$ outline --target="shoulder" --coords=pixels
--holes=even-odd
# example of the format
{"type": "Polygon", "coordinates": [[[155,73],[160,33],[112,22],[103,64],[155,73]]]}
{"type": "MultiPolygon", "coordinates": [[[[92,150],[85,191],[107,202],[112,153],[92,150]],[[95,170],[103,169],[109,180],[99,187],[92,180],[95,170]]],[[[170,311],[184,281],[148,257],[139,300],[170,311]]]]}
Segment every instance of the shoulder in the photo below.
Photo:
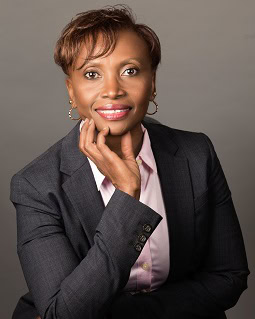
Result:
{"type": "Polygon", "coordinates": [[[170,130],[173,137],[173,138],[182,150],[187,156],[190,154],[198,154],[208,156],[210,156],[214,150],[214,146],[211,139],[203,132],[198,132],[178,129],[176,128],[172,128],[168,127],[170,133],[170,130]]]}
{"type": "Polygon", "coordinates": [[[146,127],[150,130],[152,136],[156,135],[159,138],[164,139],[165,144],[174,143],[178,151],[178,156],[190,157],[191,156],[211,156],[213,152],[215,152],[214,146],[211,140],[206,133],[186,130],[184,130],[167,126],[160,123],[150,122],[149,123],[145,123],[146,127]]]}
{"type": "Polygon", "coordinates": [[[60,165],[60,155],[62,144],[63,138],[62,138],[39,156],[37,157],[16,173],[12,176],[10,186],[10,199],[15,202],[21,201],[26,202],[27,193],[33,195],[29,197],[37,198],[40,201],[37,197],[43,189],[50,191],[53,187],[54,183],[53,178],[54,175],[57,176],[56,173],[60,165]],[[49,169],[50,165],[53,166],[49,169]]]}
{"type": "Polygon", "coordinates": [[[25,176],[35,171],[38,173],[41,171],[45,173],[48,165],[51,163],[56,167],[60,166],[59,165],[60,155],[62,147],[62,143],[64,139],[64,137],[58,141],[51,146],[45,151],[41,154],[35,158],[16,173],[15,175],[21,175],[25,176]]]}
{"type": "MultiPolygon", "coordinates": [[[[63,149],[65,149],[65,153],[68,153],[68,147],[67,143],[75,144],[78,138],[79,126],[79,122],[68,134],[55,143],[40,155],[34,159],[30,162],[24,167],[12,176],[11,181],[11,188],[14,188],[14,185],[19,185],[24,182],[29,183],[34,186],[38,190],[48,189],[52,186],[53,188],[60,184],[62,177],[60,173],[61,167],[61,159],[63,156],[63,149]]],[[[72,156],[72,154],[69,155],[72,156]]]]}

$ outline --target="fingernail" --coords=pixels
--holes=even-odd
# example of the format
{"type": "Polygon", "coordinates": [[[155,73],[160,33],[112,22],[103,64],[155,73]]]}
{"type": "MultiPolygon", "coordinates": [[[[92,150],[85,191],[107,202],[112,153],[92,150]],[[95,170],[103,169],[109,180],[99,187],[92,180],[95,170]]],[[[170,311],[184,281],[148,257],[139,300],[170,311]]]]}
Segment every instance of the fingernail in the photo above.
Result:
{"type": "Polygon", "coordinates": [[[104,127],[103,130],[105,130],[109,127],[104,127]]]}
{"type": "Polygon", "coordinates": [[[88,118],[85,118],[84,123],[85,124],[87,122],[88,118]]]}
{"type": "Polygon", "coordinates": [[[91,125],[93,121],[92,117],[89,122],[89,125],[91,125]]]}

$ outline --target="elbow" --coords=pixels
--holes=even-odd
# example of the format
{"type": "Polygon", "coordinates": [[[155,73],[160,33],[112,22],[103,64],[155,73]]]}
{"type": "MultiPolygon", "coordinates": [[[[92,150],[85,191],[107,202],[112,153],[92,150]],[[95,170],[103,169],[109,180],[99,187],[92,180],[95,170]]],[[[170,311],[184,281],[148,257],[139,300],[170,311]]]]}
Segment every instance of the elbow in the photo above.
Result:
{"type": "Polygon", "coordinates": [[[207,290],[213,299],[215,303],[221,311],[225,311],[235,306],[239,299],[241,295],[248,287],[247,282],[248,276],[250,273],[247,267],[237,270],[213,272],[203,272],[196,275],[194,279],[202,283],[202,284],[207,290]]]}
{"type": "Polygon", "coordinates": [[[233,274],[235,279],[234,281],[237,291],[239,291],[238,295],[238,299],[235,301],[237,302],[241,295],[248,287],[248,277],[250,273],[249,269],[247,267],[247,269],[239,271],[234,272],[233,274]]]}
{"type": "Polygon", "coordinates": [[[232,271],[230,275],[231,279],[231,285],[229,286],[231,290],[229,294],[226,294],[230,297],[229,298],[225,298],[225,304],[224,306],[225,310],[229,309],[235,306],[237,303],[241,295],[248,287],[248,276],[251,272],[247,269],[244,270],[232,271]]]}
{"type": "MultiPolygon", "coordinates": [[[[38,312],[38,318],[35,319],[54,319],[58,318],[65,319],[69,319],[73,318],[73,317],[70,312],[63,297],[62,291],[58,291],[56,294],[49,299],[42,302],[42,299],[38,300],[34,297],[34,303],[36,308],[38,312]]],[[[77,318],[81,318],[80,316],[78,317],[77,315],[77,318]]]]}

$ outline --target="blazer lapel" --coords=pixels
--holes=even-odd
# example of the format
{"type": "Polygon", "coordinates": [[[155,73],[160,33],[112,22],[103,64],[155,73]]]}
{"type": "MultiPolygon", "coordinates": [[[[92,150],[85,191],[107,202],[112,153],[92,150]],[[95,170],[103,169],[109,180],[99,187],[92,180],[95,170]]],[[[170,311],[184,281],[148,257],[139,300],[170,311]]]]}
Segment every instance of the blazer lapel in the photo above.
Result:
{"type": "Polygon", "coordinates": [[[173,139],[173,134],[172,130],[161,125],[150,124],[143,121],[142,123],[148,131],[154,156],[156,162],[162,190],[162,194],[165,205],[168,227],[170,235],[170,270],[168,280],[174,280],[183,275],[191,269],[192,265],[192,258],[194,243],[194,207],[193,192],[189,169],[188,159],[183,154],[173,139]]]}
{"type": "Polygon", "coordinates": [[[59,169],[70,177],[62,184],[62,187],[73,206],[79,218],[91,246],[94,244],[94,237],[97,226],[101,219],[105,206],[101,195],[97,188],[95,180],[88,159],[78,148],[79,140],[79,130],[80,120],[65,138],[62,144],[61,165],[59,169]]]}

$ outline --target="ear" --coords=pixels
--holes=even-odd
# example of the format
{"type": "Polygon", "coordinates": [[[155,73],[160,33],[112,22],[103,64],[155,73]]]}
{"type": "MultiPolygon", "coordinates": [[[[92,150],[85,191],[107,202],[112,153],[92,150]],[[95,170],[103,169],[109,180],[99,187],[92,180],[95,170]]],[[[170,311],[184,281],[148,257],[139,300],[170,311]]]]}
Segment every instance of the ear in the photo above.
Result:
{"type": "Polygon", "coordinates": [[[150,99],[151,101],[155,98],[153,94],[155,91],[156,93],[156,71],[153,71],[152,78],[151,93],[150,99]]]}
{"type": "Polygon", "coordinates": [[[72,100],[74,103],[75,104],[74,94],[73,89],[72,81],[70,77],[68,75],[65,81],[65,82],[69,96],[70,100],[72,100]]]}

